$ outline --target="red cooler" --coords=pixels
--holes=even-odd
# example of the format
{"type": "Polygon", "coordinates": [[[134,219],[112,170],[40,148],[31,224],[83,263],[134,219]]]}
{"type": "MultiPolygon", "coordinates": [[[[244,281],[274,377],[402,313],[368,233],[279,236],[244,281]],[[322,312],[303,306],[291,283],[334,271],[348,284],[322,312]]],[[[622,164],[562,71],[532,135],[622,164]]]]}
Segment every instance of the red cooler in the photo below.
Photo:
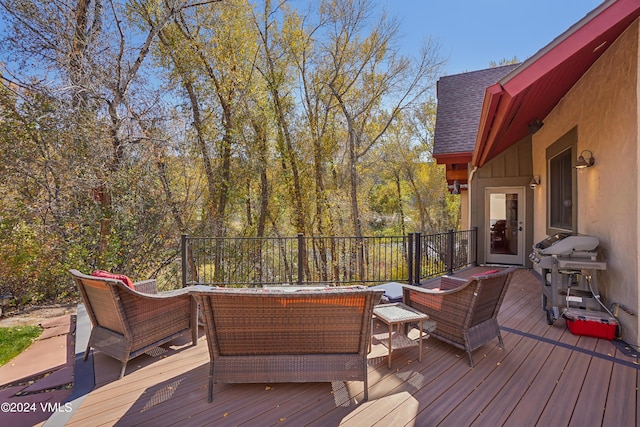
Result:
{"type": "Polygon", "coordinates": [[[587,336],[604,339],[611,340],[615,338],[616,331],[618,324],[617,320],[605,312],[594,311],[574,308],[570,308],[563,313],[567,326],[573,335],[587,336]]]}

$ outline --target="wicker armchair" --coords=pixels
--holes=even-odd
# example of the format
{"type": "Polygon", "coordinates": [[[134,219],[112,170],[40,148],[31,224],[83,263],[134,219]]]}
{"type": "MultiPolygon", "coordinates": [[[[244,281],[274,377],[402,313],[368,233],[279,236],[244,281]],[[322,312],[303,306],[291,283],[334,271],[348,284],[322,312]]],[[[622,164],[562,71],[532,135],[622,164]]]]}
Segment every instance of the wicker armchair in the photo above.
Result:
{"type": "Polygon", "coordinates": [[[192,334],[193,345],[197,345],[197,305],[189,293],[189,288],[173,291],[158,293],[153,279],[134,283],[135,291],[119,280],[91,276],[83,274],[76,270],[69,270],[79,289],[92,324],[91,334],[84,356],[86,362],[91,346],[122,362],[120,378],[123,378],[128,361],[149,350],[173,339],[190,330],[192,334]]]}
{"type": "Polygon", "coordinates": [[[442,278],[441,289],[428,289],[405,285],[403,291],[403,299],[404,303],[428,315],[430,319],[436,323],[435,330],[430,335],[467,352],[469,365],[473,367],[472,351],[482,346],[494,338],[498,338],[500,347],[504,349],[504,345],[497,320],[497,315],[515,268],[510,268],[498,273],[474,276],[466,280],[446,276],[442,278]]]}
{"type": "Polygon", "coordinates": [[[368,399],[367,356],[370,339],[373,307],[380,302],[383,291],[366,289],[339,290],[339,289],[294,292],[247,289],[222,289],[210,290],[198,289],[193,292],[203,312],[210,356],[208,402],[212,402],[214,382],[232,383],[364,381],[364,400],[368,399]]]}

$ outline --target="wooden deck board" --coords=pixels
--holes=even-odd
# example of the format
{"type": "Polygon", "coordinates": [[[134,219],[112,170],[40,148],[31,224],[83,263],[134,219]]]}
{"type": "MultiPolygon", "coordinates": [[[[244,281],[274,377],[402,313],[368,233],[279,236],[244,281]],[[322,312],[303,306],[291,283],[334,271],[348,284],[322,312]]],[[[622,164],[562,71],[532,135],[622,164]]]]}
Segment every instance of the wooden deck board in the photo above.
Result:
{"type": "MultiPolygon", "coordinates": [[[[565,369],[571,350],[560,347],[554,347],[549,351],[550,345],[546,345],[537,347],[537,351],[542,352],[533,356],[536,357],[544,358],[543,364],[540,368],[540,372],[544,372],[546,375],[535,375],[530,385],[522,395],[505,421],[505,425],[531,426],[535,425],[537,418],[548,403],[551,396],[555,388],[557,380],[565,369]]],[[[558,340],[563,332],[560,328],[549,328],[544,337],[553,340],[558,340]]]]}
{"type": "MultiPolygon", "coordinates": [[[[499,348],[498,346],[493,346],[486,352],[486,356],[481,360],[475,360],[476,367],[481,367],[481,369],[477,369],[466,366],[466,371],[454,382],[428,405],[424,405],[415,417],[415,421],[429,425],[436,425],[447,419],[453,412],[466,410],[462,405],[466,400],[470,398],[475,391],[495,370],[508,352],[499,348]],[[446,407],[446,411],[440,410],[446,407]]],[[[516,344],[521,338],[517,336],[513,335],[504,337],[506,347],[510,347],[516,344]]],[[[461,365],[459,369],[464,370],[465,367],[461,365]]]]}
{"type": "Polygon", "coordinates": [[[626,426],[637,425],[637,416],[632,403],[638,399],[636,398],[638,385],[637,380],[637,372],[632,368],[619,364],[614,364],[611,377],[611,381],[609,385],[609,390],[619,392],[619,395],[609,392],[607,396],[606,407],[603,421],[603,425],[613,425],[626,426]]]}
{"type": "MultiPolygon", "coordinates": [[[[419,390],[434,389],[429,385],[436,383],[443,374],[453,366],[459,357],[453,350],[457,349],[438,342],[433,342],[433,350],[437,346],[450,347],[444,349],[443,357],[439,357],[432,362],[422,359],[428,364],[408,366],[404,369],[394,371],[385,385],[386,390],[378,390],[378,400],[383,400],[386,406],[393,400],[384,396],[397,395],[402,396],[401,400],[395,400],[396,404],[390,408],[381,416],[377,407],[375,413],[363,409],[354,413],[353,417],[347,419],[355,425],[374,425],[370,422],[372,415],[385,425],[402,425],[402,420],[416,413],[419,408],[415,403],[419,400],[423,403],[427,398],[423,397],[421,401],[416,394],[419,390]],[[407,407],[413,408],[407,411],[407,407]]],[[[429,356],[437,351],[429,351],[429,356]]]]}
{"type": "Polygon", "coordinates": [[[443,372],[439,378],[436,386],[420,390],[414,395],[421,403],[420,410],[415,416],[414,422],[420,425],[435,425],[448,417],[452,412],[469,409],[466,405],[461,407],[462,402],[466,402],[470,397],[473,401],[473,394],[495,371],[502,361],[509,353],[509,349],[517,345],[522,338],[513,334],[504,338],[506,350],[502,350],[496,345],[490,344],[478,350],[483,353],[482,358],[475,355],[475,368],[470,368],[467,363],[466,357],[463,353],[448,370],[443,372]]]}
{"type": "Polygon", "coordinates": [[[534,340],[519,336],[519,342],[507,349],[508,353],[485,381],[477,387],[464,404],[459,406],[460,410],[455,411],[447,417],[454,425],[456,420],[463,419],[472,420],[478,425],[501,425],[491,420],[488,424],[483,420],[490,416],[496,415],[496,411],[491,409],[491,404],[505,396],[506,402],[510,405],[514,403],[509,399],[515,398],[520,395],[522,386],[519,382],[524,378],[516,374],[538,343],[534,340]],[[508,386],[507,393],[503,390],[508,386]],[[514,393],[511,392],[513,386],[514,393]]]}
{"type": "MultiPolygon", "coordinates": [[[[588,365],[582,388],[575,407],[573,415],[571,419],[570,426],[582,426],[587,425],[595,420],[602,420],[607,396],[613,363],[605,359],[593,357],[588,365]]],[[[602,352],[600,347],[603,343],[596,340],[596,346],[594,350],[602,352]]]]}
{"type": "Polygon", "coordinates": [[[568,425],[570,421],[586,375],[586,370],[591,358],[587,354],[580,352],[572,351],[569,356],[566,367],[560,376],[556,386],[536,425],[540,427],[554,425],[568,425]]]}
{"type": "MultiPolygon", "coordinates": [[[[390,425],[421,426],[498,425],[511,426],[636,426],[640,404],[637,360],[620,352],[608,341],[571,335],[561,318],[549,326],[541,306],[539,283],[529,271],[521,270],[514,277],[498,318],[506,348],[500,349],[496,340],[473,352],[475,367],[469,368],[465,352],[433,339],[423,342],[423,359],[419,363],[417,347],[394,351],[391,370],[386,365],[386,348],[374,340],[373,350],[369,356],[369,402],[361,402],[364,383],[355,381],[346,383],[216,384],[213,403],[207,403],[208,351],[204,336],[196,347],[186,345],[188,338],[169,347],[167,353],[158,357],[142,356],[130,362],[124,378],[118,379],[120,363],[98,352],[95,354],[96,386],[70,420],[69,426],[106,425],[252,426],[256,425],[335,426],[385,426],[390,425]]],[[[462,274],[473,274],[477,269],[462,274]]]]}

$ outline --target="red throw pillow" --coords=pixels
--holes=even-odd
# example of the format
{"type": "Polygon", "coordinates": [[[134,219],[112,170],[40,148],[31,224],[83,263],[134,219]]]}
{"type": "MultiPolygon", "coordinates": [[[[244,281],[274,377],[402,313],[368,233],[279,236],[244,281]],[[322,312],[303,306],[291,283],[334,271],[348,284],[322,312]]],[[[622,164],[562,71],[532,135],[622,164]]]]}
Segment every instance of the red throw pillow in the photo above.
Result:
{"type": "Polygon", "coordinates": [[[116,279],[121,281],[126,284],[126,285],[132,289],[135,289],[133,283],[133,282],[128,276],[121,274],[115,274],[102,270],[95,270],[92,274],[93,276],[105,278],[116,279]]]}

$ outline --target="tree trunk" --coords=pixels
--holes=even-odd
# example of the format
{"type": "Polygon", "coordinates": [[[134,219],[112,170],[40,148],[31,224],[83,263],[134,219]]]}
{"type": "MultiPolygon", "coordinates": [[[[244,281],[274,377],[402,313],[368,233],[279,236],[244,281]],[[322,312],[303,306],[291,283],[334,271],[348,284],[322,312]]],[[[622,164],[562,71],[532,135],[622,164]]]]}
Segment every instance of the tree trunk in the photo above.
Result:
{"type": "Polygon", "coordinates": [[[401,184],[400,173],[396,170],[394,173],[394,179],[396,184],[396,188],[398,200],[398,213],[400,217],[399,221],[401,226],[401,235],[406,235],[405,218],[404,210],[404,206],[402,198],[401,184]]]}
{"type": "Polygon", "coordinates": [[[202,159],[203,166],[208,186],[208,197],[207,208],[211,221],[218,216],[214,199],[216,184],[216,176],[212,166],[204,134],[199,104],[192,82],[184,78],[183,86],[187,92],[190,102],[194,127],[196,131],[198,145],[202,159]]]}

